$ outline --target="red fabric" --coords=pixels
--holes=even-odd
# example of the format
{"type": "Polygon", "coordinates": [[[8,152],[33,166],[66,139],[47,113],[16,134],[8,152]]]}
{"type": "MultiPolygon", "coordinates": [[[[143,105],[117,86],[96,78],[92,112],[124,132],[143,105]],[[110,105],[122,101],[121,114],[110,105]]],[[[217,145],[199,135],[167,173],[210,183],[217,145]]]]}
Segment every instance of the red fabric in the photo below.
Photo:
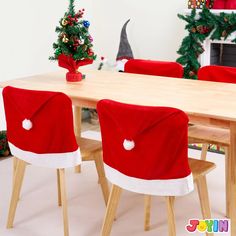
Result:
{"type": "Polygon", "coordinates": [[[217,82],[236,83],[236,68],[234,67],[219,66],[213,65],[209,65],[211,66],[206,66],[199,69],[198,74],[198,79],[201,80],[212,81],[217,82]]]}
{"type": "Polygon", "coordinates": [[[7,126],[7,134],[9,142],[21,149],[27,151],[40,154],[51,153],[63,153],[76,151],[78,148],[75,137],[73,127],[73,123],[72,104],[70,99],[65,94],[56,92],[38,91],[20,89],[8,86],[3,89],[3,95],[7,126]],[[31,120],[33,125],[32,129],[26,131],[22,126],[22,122],[25,118],[31,120]]]}
{"type": "Polygon", "coordinates": [[[150,60],[132,59],[132,60],[127,61],[125,65],[124,71],[130,73],[153,75],[171,77],[183,78],[183,68],[181,64],[174,62],[173,62],[154,61],[150,60]]]}
{"type": "Polygon", "coordinates": [[[205,6],[208,8],[211,7],[211,0],[206,0],[205,6]]]}
{"type": "Polygon", "coordinates": [[[225,9],[236,9],[236,1],[234,0],[226,0],[225,7],[225,9]]]}
{"type": "Polygon", "coordinates": [[[213,9],[225,9],[226,5],[226,0],[214,0],[213,9]]]}
{"type": "Polygon", "coordinates": [[[58,58],[58,64],[59,66],[69,70],[69,72],[73,73],[77,72],[77,71],[79,67],[85,65],[94,63],[92,62],[94,61],[90,59],[78,60],[74,60],[71,56],[67,56],[63,54],[60,54],[58,58]]]}
{"type": "Polygon", "coordinates": [[[82,73],[79,72],[75,73],[67,72],[66,75],[66,80],[69,82],[77,82],[82,80],[82,77],[83,79],[82,73]]]}
{"type": "Polygon", "coordinates": [[[188,143],[187,133],[188,125],[188,118],[185,113],[175,108],[159,107],[152,107],[124,104],[109,100],[102,100],[98,102],[97,109],[101,127],[104,163],[111,167],[128,176],[148,180],[174,179],[186,177],[191,173],[188,163],[187,145],[188,143]],[[132,150],[128,151],[124,149],[123,144],[124,139],[135,141],[135,146],[132,150]]]}

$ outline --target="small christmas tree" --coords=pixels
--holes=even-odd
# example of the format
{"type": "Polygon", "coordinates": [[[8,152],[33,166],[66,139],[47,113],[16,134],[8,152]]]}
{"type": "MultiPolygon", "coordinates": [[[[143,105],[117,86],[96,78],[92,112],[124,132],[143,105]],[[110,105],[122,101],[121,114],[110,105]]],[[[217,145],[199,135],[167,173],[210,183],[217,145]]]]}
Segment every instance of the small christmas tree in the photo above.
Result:
{"type": "Polygon", "coordinates": [[[93,45],[93,39],[88,30],[89,30],[90,22],[84,19],[83,21],[84,9],[80,10],[76,13],[74,4],[75,0],[69,0],[69,6],[68,10],[60,20],[60,26],[56,27],[56,32],[58,33],[58,37],[57,42],[53,44],[54,52],[54,56],[49,57],[50,60],[58,60],[59,66],[63,67],[69,70],[67,74],[67,79],[74,81],[80,80],[82,76],[80,72],[78,72],[78,67],[83,65],[90,64],[96,59],[96,55],[94,53],[92,49],[93,45]]]}

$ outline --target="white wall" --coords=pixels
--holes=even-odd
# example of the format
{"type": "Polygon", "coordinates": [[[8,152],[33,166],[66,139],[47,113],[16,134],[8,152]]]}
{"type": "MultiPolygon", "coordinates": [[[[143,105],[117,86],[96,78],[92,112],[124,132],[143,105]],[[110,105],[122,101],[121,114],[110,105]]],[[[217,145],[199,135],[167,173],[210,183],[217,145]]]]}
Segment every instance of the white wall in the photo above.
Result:
{"type": "MultiPolygon", "coordinates": [[[[184,35],[184,24],[177,17],[177,13],[181,12],[187,5],[187,0],[173,0],[169,1],[157,0],[98,0],[77,0],[77,7],[86,9],[85,16],[91,23],[90,31],[94,38],[95,50],[99,57],[103,56],[107,57],[109,61],[114,61],[117,53],[121,28],[125,21],[129,18],[132,18],[127,28],[128,36],[135,58],[145,58],[161,60],[175,60],[177,57],[176,52],[184,35]]],[[[68,6],[68,0],[19,0],[21,1],[14,0],[8,1],[0,0],[0,20],[1,24],[0,43],[0,81],[11,79],[34,74],[42,73],[58,69],[57,64],[49,61],[47,57],[53,53],[52,44],[56,39],[57,36],[54,31],[59,20],[63,15],[68,6]]],[[[0,100],[0,129],[5,128],[2,104],[0,100]]]]}
{"type": "Polygon", "coordinates": [[[130,18],[131,20],[127,28],[128,37],[133,50],[134,56],[137,58],[145,58],[163,60],[175,60],[177,57],[176,52],[184,35],[184,24],[177,17],[177,13],[181,12],[186,8],[187,0],[173,0],[169,1],[157,0],[146,0],[148,1],[140,0],[121,0],[117,1],[113,0],[101,0],[97,4],[96,18],[98,22],[94,31],[96,37],[97,51],[100,54],[104,54],[109,58],[114,59],[117,53],[121,28],[125,21],[130,18]]]}

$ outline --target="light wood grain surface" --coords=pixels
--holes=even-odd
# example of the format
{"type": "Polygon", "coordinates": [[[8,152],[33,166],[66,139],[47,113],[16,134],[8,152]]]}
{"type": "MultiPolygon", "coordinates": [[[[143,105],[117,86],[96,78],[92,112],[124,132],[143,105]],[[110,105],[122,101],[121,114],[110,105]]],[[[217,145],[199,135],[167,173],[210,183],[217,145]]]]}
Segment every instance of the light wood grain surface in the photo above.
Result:
{"type": "Polygon", "coordinates": [[[171,78],[155,76],[142,75],[122,73],[107,71],[100,71],[83,69],[82,72],[86,75],[86,79],[80,82],[67,83],[65,77],[65,71],[60,71],[43,75],[39,75],[2,82],[0,84],[0,88],[9,85],[22,88],[41,90],[60,91],[68,95],[73,101],[75,105],[93,107],[95,107],[98,100],[106,98],[128,103],[134,104],[156,106],[169,106],[181,109],[190,115],[197,116],[206,117],[219,120],[236,121],[236,84],[220,83],[171,78]]]}
{"type": "MultiPolygon", "coordinates": [[[[230,129],[229,161],[230,165],[227,172],[228,180],[228,208],[230,208],[231,230],[231,236],[236,236],[236,84],[220,83],[204,81],[199,81],[144,75],[131,74],[106,71],[89,70],[82,68],[82,73],[86,74],[86,79],[80,82],[68,83],[65,78],[66,71],[62,71],[2,82],[0,84],[0,88],[9,85],[22,88],[38,90],[59,91],[65,93],[71,98],[74,105],[78,107],[88,107],[95,108],[98,101],[105,98],[127,103],[142,105],[157,106],[166,106],[179,108],[188,114],[191,122],[207,125],[211,125],[230,129]]],[[[77,123],[77,131],[80,131],[79,123],[77,123]]],[[[80,113],[78,108],[78,114],[80,113]]]]}

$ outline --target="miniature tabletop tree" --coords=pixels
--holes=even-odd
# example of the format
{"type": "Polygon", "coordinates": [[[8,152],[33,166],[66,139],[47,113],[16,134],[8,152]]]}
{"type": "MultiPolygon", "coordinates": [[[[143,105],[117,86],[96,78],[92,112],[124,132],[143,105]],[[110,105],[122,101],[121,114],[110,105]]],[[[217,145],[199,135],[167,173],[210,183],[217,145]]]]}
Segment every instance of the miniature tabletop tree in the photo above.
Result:
{"type": "Polygon", "coordinates": [[[58,64],[62,67],[68,69],[69,71],[66,76],[68,81],[78,81],[82,79],[82,74],[78,70],[79,66],[90,64],[97,58],[92,49],[93,45],[93,39],[89,32],[90,22],[83,19],[84,9],[75,12],[75,6],[74,4],[75,0],[69,0],[69,6],[68,11],[64,15],[64,17],[59,20],[60,26],[55,27],[58,34],[57,42],[53,44],[54,52],[54,56],[49,57],[50,60],[58,60],[58,64]]]}

